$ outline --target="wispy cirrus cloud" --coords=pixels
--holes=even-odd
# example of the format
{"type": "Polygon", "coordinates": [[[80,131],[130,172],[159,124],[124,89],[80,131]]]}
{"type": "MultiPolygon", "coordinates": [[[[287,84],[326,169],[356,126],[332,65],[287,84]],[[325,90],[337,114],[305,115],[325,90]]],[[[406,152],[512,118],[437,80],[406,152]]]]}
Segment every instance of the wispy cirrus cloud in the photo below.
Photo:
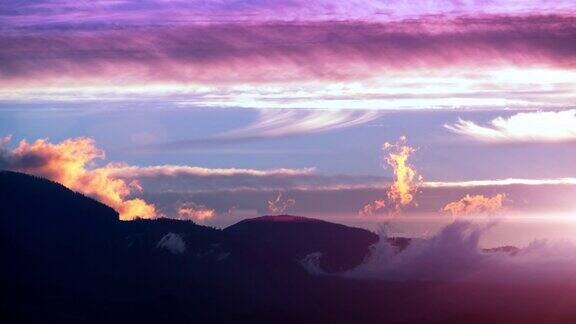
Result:
{"type": "Polygon", "coordinates": [[[382,114],[375,110],[322,110],[292,109],[288,110],[278,109],[257,110],[259,114],[254,121],[245,126],[205,138],[182,140],[145,146],[144,149],[165,150],[176,150],[203,147],[213,147],[217,145],[230,144],[299,135],[323,132],[357,126],[374,120],[382,114]]]}
{"type": "Polygon", "coordinates": [[[460,119],[457,123],[451,124],[446,124],[445,127],[452,132],[470,137],[477,140],[493,143],[534,142],[563,142],[576,140],[576,109],[559,111],[547,111],[525,112],[515,114],[509,117],[498,117],[494,119],[486,125],[478,124],[472,121],[464,120],[460,119]]]}
{"type": "Polygon", "coordinates": [[[381,115],[378,111],[370,110],[365,111],[343,110],[261,110],[256,121],[246,126],[223,134],[218,137],[223,138],[250,138],[254,137],[263,138],[272,138],[300,134],[321,132],[343,128],[352,127],[372,121],[381,115]]]}

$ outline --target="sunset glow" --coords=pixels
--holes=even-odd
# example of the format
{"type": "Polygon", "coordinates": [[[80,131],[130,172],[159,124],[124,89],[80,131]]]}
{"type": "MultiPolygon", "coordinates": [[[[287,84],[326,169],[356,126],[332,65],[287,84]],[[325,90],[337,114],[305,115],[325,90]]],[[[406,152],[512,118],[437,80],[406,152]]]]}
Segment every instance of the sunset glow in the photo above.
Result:
{"type": "Polygon", "coordinates": [[[75,1],[24,0],[0,2],[0,234],[0,259],[11,266],[0,271],[1,296],[0,315],[21,323],[76,321],[80,322],[317,323],[569,323],[576,318],[576,25],[575,0],[305,0],[109,0],[75,1]]]}

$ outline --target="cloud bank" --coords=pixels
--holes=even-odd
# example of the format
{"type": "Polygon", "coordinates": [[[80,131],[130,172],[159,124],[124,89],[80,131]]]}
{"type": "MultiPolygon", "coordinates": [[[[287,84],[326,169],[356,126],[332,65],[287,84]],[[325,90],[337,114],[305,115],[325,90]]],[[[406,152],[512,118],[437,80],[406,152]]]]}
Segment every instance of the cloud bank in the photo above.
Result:
{"type": "Polygon", "coordinates": [[[559,283],[571,281],[576,265],[576,244],[566,241],[555,242],[543,240],[537,240],[513,253],[505,251],[487,251],[482,249],[479,243],[482,236],[494,226],[498,226],[493,223],[486,225],[457,221],[445,227],[437,234],[429,238],[414,239],[406,249],[399,252],[384,239],[374,246],[371,257],[362,265],[346,274],[344,276],[385,280],[401,280],[463,281],[531,284],[538,283],[559,283]]]}
{"type": "Polygon", "coordinates": [[[471,180],[447,182],[433,181],[424,182],[423,186],[431,188],[442,188],[459,187],[466,188],[495,186],[493,187],[504,186],[520,185],[531,186],[554,185],[576,185],[576,178],[568,177],[563,178],[539,179],[526,179],[512,178],[500,179],[478,180],[471,180]]]}
{"type": "MultiPolygon", "coordinates": [[[[26,9],[19,9],[19,15],[7,15],[0,38],[0,99],[17,101],[131,99],[136,100],[169,99],[197,106],[220,107],[224,106],[324,108],[391,108],[406,107],[505,106],[523,107],[568,105],[573,102],[576,48],[572,45],[576,34],[573,9],[558,7],[556,12],[545,14],[548,4],[507,6],[511,13],[491,13],[492,4],[461,5],[452,3],[434,6],[438,16],[425,15],[400,19],[326,19],[324,15],[305,15],[302,21],[284,21],[285,17],[310,6],[297,3],[270,6],[269,2],[262,6],[273,12],[279,7],[286,9],[283,13],[273,15],[270,20],[260,21],[257,14],[246,16],[247,20],[191,21],[163,22],[161,17],[177,17],[179,12],[191,8],[182,2],[157,2],[151,7],[133,4],[135,13],[123,6],[112,14],[107,6],[96,6],[66,19],[53,17],[45,12],[59,11],[59,5],[41,6],[45,9],[32,15],[29,23],[24,23],[26,9]],[[108,14],[120,19],[120,24],[111,24],[103,18],[108,14]],[[462,17],[446,9],[453,7],[465,8],[462,17]],[[143,12],[154,13],[157,19],[138,19],[143,12]],[[102,15],[83,21],[97,11],[100,7],[102,15]],[[161,15],[162,10],[175,11],[171,14],[161,15]],[[522,6],[535,10],[518,10],[522,6]]],[[[381,18],[415,6],[402,3],[386,14],[373,14],[381,18]]],[[[323,3],[315,9],[330,8],[330,12],[348,6],[323,3]]],[[[260,5],[244,3],[238,9],[254,8],[260,5]]],[[[76,11],[75,6],[68,4],[66,11],[76,11]]],[[[190,15],[186,17],[211,17],[204,15],[190,15]]]]}
{"type": "Polygon", "coordinates": [[[63,33],[58,30],[10,33],[0,35],[2,85],[9,85],[20,80],[65,80],[69,78],[83,82],[96,78],[102,80],[118,80],[127,85],[156,81],[191,82],[196,84],[253,83],[316,80],[344,80],[370,77],[390,71],[421,69],[428,72],[436,68],[502,66],[513,67],[574,67],[576,49],[570,44],[576,33],[573,16],[481,16],[455,19],[429,18],[414,21],[410,20],[381,24],[358,21],[293,24],[237,24],[127,27],[122,29],[97,28],[63,33]]]}

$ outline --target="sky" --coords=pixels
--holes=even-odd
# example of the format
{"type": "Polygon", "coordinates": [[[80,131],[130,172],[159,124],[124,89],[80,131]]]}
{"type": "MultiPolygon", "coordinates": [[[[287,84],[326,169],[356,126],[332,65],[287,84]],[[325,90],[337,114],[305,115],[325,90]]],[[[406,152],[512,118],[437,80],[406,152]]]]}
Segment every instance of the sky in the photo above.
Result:
{"type": "MultiPolygon", "coordinates": [[[[415,232],[428,232],[431,221],[448,222],[456,217],[570,222],[576,192],[576,3],[569,1],[9,1],[0,4],[0,168],[42,175],[117,208],[123,220],[137,217],[190,219],[211,226],[225,226],[246,217],[290,213],[369,227],[388,219],[400,224],[417,224],[415,232]]],[[[539,225],[521,231],[510,229],[521,242],[557,226],[539,225]]],[[[495,234],[501,242],[511,235],[495,234]]],[[[398,225],[410,232],[414,225],[398,225]]]]}

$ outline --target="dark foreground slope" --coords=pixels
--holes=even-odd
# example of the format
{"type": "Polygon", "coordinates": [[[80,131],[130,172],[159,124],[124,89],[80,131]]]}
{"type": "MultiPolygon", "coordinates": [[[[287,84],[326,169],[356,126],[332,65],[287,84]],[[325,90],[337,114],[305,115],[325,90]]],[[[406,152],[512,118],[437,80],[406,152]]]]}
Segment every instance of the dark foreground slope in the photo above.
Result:
{"type": "Polygon", "coordinates": [[[0,241],[0,252],[4,259],[2,271],[4,275],[16,280],[34,276],[40,279],[40,283],[52,280],[67,280],[79,272],[84,272],[89,269],[96,272],[102,259],[110,259],[110,254],[113,250],[108,238],[118,236],[116,225],[119,215],[112,209],[80,194],[71,191],[56,183],[43,179],[10,172],[0,172],[0,226],[1,230],[0,241]]]}
{"type": "Polygon", "coordinates": [[[11,319],[18,322],[32,322],[43,319],[93,321],[97,319],[136,319],[145,320],[180,319],[189,317],[227,320],[263,305],[277,302],[276,290],[289,283],[290,290],[300,286],[299,282],[309,280],[308,275],[298,263],[300,259],[310,253],[319,252],[326,255],[323,259],[327,265],[339,268],[349,268],[359,263],[367,253],[369,245],[375,241],[375,236],[369,232],[339,225],[300,218],[301,222],[284,223],[284,228],[275,226],[275,218],[264,218],[243,223],[224,231],[197,225],[191,222],[165,219],[124,222],[118,220],[118,215],[113,209],[51,181],[18,173],[3,171],[0,175],[0,262],[6,266],[0,267],[0,279],[2,299],[1,310],[4,319],[11,319]],[[168,234],[182,239],[186,249],[175,251],[160,247],[159,242],[168,234]],[[343,244],[330,245],[334,238],[346,242],[352,247],[344,256],[333,253],[334,248],[341,248],[343,244]],[[259,225],[273,222],[274,231],[269,232],[259,225]],[[279,240],[270,240],[275,235],[279,240]]]}
{"type": "MultiPolygon", "coordinates": [[[[221,231],[186,222],[162,219],[120,222],[112,209],[49,181],[16,173],[0,171],[0,323],[318,323],[576,323],[576,280],[558,285],[530,285],[424,282],[389,282],[345,279],[337,276],[308,275],[298,263],[302,258],[314,253],[321,253],[320,264],[326,272],[348,269],[364,258],[368,247],[377,238],[369,232],[335,224],[295,216],[263,217],[244,221],[221,231]],[[167,236],[181,238],[186,247],[171,251],[157,244],[167,236]]],[[[400,238],[393,241],[400,249],[410,242],[400,238]]]]}

